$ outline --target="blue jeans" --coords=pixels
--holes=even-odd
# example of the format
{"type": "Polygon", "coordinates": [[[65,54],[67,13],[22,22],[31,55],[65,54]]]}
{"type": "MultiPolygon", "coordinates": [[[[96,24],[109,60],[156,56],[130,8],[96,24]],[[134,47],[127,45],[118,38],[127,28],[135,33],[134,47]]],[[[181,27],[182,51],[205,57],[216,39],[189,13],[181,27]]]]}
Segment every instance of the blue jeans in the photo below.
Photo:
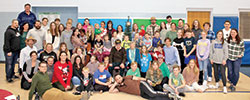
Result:
{"type": "Polygon", "coordinates": [[[199,65],[200,69],[200,71],[203,71],[204,73],[204,80],[207,80],[207,76],[208,72],[207,70],[208,68],[207,67],[209,59],[208,58],[202,61],[199,59],[198,60],[199,65]]]}
{"type": "Polygon", "coordinates": [[[72,82],[74,86],[76,85],[80,85],[81,83],[80,79],[76,76],[73,76],[72,78],[72,82]]]}
{"type": "Polygon", "coordinates": [[[17,61],[19,54],[19,52],[12,52],[12,55],[10,56],[9,57],[5,51],[4,55],[5,53],[5,66],[6,78],[8,79],[13,77],[15,73],[14,71],[15,67],[15,65],[17,61]]]}
{"type": "MultiPolygon", "coordinates": [[[[211,63],[210,60],[208,61],[208,64],[207,64],[208,77],[212,77],[212,64],[211,63]]],[[[208,58],[209,59],[209,58],[208,58]]]]}
{"type": "Polygon", "coordinates": [[[242,61],[242,59],[240,58],[234,61],[228,60],[227,59],[228,73],[228,78],[231,83],[233,83],[234,86],[236,86],[239,79],[239,74],[240,68],[242,61]]]}

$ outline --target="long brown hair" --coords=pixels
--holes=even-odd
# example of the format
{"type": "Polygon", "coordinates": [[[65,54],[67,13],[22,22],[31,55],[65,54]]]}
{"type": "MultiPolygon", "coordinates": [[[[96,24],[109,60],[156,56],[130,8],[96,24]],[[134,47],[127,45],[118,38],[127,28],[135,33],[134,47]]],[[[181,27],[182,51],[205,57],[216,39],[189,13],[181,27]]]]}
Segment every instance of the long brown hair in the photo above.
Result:
{"type": "Polygon", "coordinates": [[[59,27],[58,29],[57,26],[55,22],[51,22],[50,24],[50,28],[49,31],[51,35],[54,34],[56,35],[54,36],[58,36],[59,32],[58,31],[59,27]],[[55,26],[55,29],[52,29],[52,24],[56,25],[55,26]]]}
{"type": "Polygon", "coordinates": [[[67,47],[67,44],[65,42],[61,42],[63,43],[60,43],[59,52],[62,52],[62,50],[61,50],[63,45],[65,45],[66,49],[65,48],[65,52],[68,52],[69,51],[67,47]]]}
{"type": "Polygon", "coordinates": [[[159,70],[159,65],[158,61],[152,61],[154,62],[150,65],[149,70],[148,70],[150,75],[153,80],[154,76],[154,72],[153,65],[157,65],[158,67],[156,71],[157,71],[157,78],[160,78],[160,76],[162,73],[160,69],[159,70]]]}
{"type": "MultiPolygon", "coordinates": [[[[148,54],[148,51],[146,46],[144,44],[141,48],[141,53],[140,51],[141,57],[142,59],[143,51],[142,53],[142,48],[145,47],[146,48],[146,52],[144,53],[148,54]]],[[[147,54],[146,56],[148,56],[147,54]]]]}
{"type": "Polygon", "coordinates": [[[194,66],[193,70],[196,75],[199,73],[199,70],[196,64],[196,61],[193,59],[191,59],[187,65],[187,72],[189,73],[191,70],[190,66],[190,62],[192,62],[193,61],[195,65],[194,66]]]}
{"type": "Polygon", "coordinates": [[[198,23],[198,29],[201,29],[201,27],[200,23],[197,19],[193,21],[192,25],[192,29],[195,29],[195,25],[194,24],[196,20],[198,23]]]}
{"type": "Polygon", "coordinates": [[[222,30],[219,30],[216,35],[216,38],[218,38],[218,33],[221,32],[222,34],[222,38],[221,41],[223,46],[224,42],[224,34],[222,30]]]}
{"type": "Polygon", "coordinates": [[[231,39],[232,41],[232,38],[231,34],[233,30],[236,31],[237,34],[235,38],[236,38],[236,39],[238,45],[241,41],[241,38],[240,37],[237,29],[233,28],[232,28],[229,36],[227,41],[229,44],[231,39]]]}
{"type": "Polygon", "coordinates": [[[133,32],[138,32],[139,30],[138,24],[134,23],[133,22],[132,31],[133,32]],[[137,30],[134,29],[134,25],[137,25],[137,30]]]}

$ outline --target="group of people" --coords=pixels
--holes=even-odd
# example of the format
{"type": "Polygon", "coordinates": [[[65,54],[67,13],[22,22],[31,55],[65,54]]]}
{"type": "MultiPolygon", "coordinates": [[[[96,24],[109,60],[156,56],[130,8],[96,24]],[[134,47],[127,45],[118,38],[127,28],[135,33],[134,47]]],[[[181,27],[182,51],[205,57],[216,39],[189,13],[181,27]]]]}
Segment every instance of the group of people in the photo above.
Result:
{"type": "Polygon", "coordinates": [[[158,99],[183,96],[185,91],[195,91],[202,92],[211,87],[207,83],[212,81],[212,65],[214,69],[215,88],[219,88],[219,81],[222,80],[223,86],[223,92],[227,94],[227,89],[226,84],[228,79],[230,86],[230,90],[235,91],[237,83],[239,79],[239,71],[241,64],[241,59],[244,55],[244,41],[240,37],[237,29],[231,28],[230,20],[224,23],[225,28],[215,33],[210,29],[211,25],[209,22],[205,22],[202,29],[198,20],[194,20],[191,27],[188,23],[184,24],[182,19],[178,19],[178,26],[172,22],[172,18],[169,14],[166,18],[167,23],[162,22],[157,26],[155,17],[151,17],[151,24],[146,27],[143,25],[139,27],[135,22],[132,26],[132,31],[130,35],[125,34],[121,25],[114,29],[112,21],[108,21],[107,26],[103,20],[100,24],[96,23],[92,26],[89,22],[88,18],[85,19],[83,24],[79,22],[74,28],[72,25],[73,20],[68,18],[66,25],[60,23],[59,17],[49,24],[48,18],[43,18],[42,21],[37,20],[35,14],[30,11],[31,4],[25,4],[25,10],[19,14],[17,19],[13,19],[11,24],[7,29],[4,35],[4,51],[6,60],[5,64],[6,80],[11,83],[14,79],[19,77],[15,75],[14,68],[19,57],[19,73],[22,77],[21,82],[21,88],[28,90],[30,89],[29,100],[31,100],[35,91],[42,100],[45,100],[53,98],[63,100],[79,99],[83,98],[87,100],[93,91],[116,93],[120,91],[141,96],[148,99],[158,99]],[[63,92],[71,90],[76,87],[75,95],[63,92]],[[228,76],[226,79],[225,71],[227,65],[228,71],[228,76]],[[83,94],[83,96],[77,96],[83,94]]]}

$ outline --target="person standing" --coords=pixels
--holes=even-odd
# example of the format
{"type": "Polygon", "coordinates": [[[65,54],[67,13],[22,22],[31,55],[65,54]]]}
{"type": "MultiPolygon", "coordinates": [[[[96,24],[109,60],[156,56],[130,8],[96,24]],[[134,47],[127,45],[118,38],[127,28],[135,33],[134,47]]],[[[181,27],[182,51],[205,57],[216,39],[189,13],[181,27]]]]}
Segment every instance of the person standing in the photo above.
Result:
{"type": "Polygon", "coordinates": [[[172,16],[170,15],[169,14],[166,18],[167,22],[166,24],[167,30],[168,31],[172,30],[171,29],[172,20],[172,16]]]}
{"type": "Polygon", "coordinates": [[[15,68],[15,64],[19,55],[20,49],[20,35],[17,30],[18,26],[18,21],[17,19],[13,19],[12,21],[12,25],[8,27],[4,34],[4,42],[3,49],[5,57],[5,65],[6,79],[8,82],[12,82],[13,81],[12,78],[15,77],[13,78],[18,78],[15,74],[14,70],[15,68]]]}
{"type": "Polygon", "coordinates": [[[147,32],[148,32],[151,37],[155,35],[154,34],[155,32],[160,30],[160,26],[156,24],[156,18],[155,17],[151,17],[151,21],[150,19],[151,23],[151,24],[147,26],[146,31],[147,32]]]}
{"type": "Polygon", "coordinates": [[[25,10],[19,14],[17,19],[19,23],[20,26],[23,26],[24,23],[27,22],[29,23],[29,29],[32,29],[36,20],[37,20],[36,15],[32,12],[30,11],[31,5],[28,3],[24,5],[25,10]]]}

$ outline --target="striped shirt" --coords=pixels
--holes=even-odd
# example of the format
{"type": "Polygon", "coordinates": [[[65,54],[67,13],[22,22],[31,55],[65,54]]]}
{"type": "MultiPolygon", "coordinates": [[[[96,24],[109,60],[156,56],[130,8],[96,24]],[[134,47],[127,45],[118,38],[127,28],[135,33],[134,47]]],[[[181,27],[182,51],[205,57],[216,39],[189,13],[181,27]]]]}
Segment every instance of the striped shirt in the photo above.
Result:
{"type": "Polygon", "coordinates": [[[239,44],[236,43],[238,42],[230,40],[230,43],[228,43],[228,59],[233,61],[237,60],[239,55],[240,55],[244,56],[244,52],[245,50],[244,45],[244,41],[241,40],[239,44]]]}

